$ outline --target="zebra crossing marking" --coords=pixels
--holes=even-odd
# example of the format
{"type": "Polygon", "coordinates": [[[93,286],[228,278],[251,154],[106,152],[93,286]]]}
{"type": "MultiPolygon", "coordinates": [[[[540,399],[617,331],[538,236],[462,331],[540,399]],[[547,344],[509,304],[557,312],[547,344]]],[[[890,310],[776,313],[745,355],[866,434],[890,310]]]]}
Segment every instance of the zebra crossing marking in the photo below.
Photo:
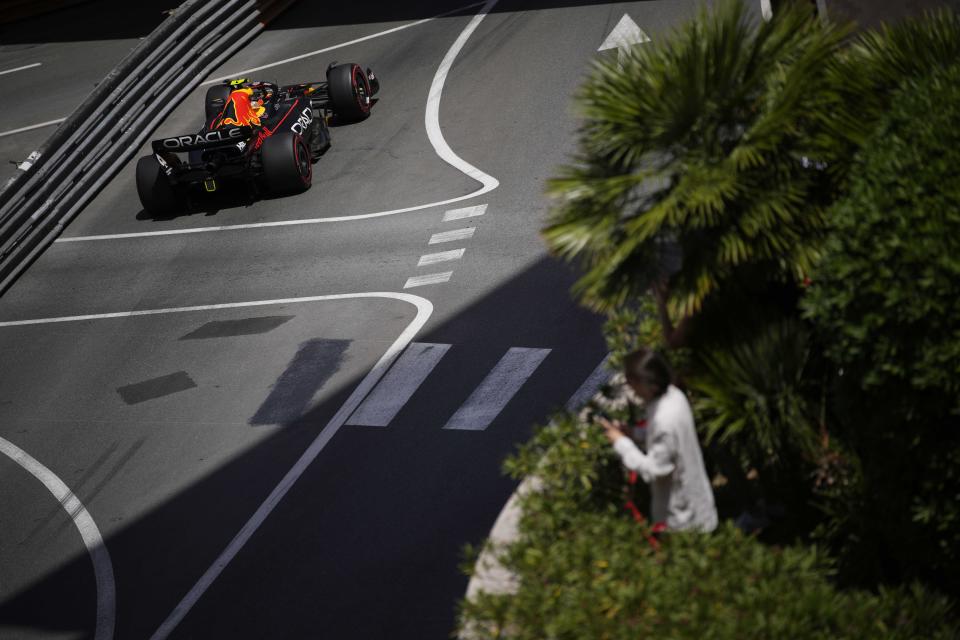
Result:
{"type": "Polygon", "coordinates": [[[481,216],[485,214],[488,204],[482,204],[474,206],[455,209],[446,211],[443,217],[443,222],[448,222],[473,217],[481,216]]]}
{"type": "Polygon", "coordinates": [[[459,249],[429,254],[421,256],[418,263],[418,267],[444,262],[458,260],[462,258],[465,252],[465,248],[461,248],[459,249]]]}
{"type": "MultiPolygon", "coordinates": [[[[423,384],[453,345],[443,343],[411,343],[377,385],[344,424],[355,426],[387,427],[406,404],[423,384]]],[[[443,429],[484,431],[502,411],[511,399],[534,373],[551,350],[513,347],[507,352],[445,425],[443,429]]],[[[588,401],[614,373],[608,368],[610,353],[598,364],[565,404],[568,411],[575,411],[588,401]]]]}
{"type": "Polygon", "coordinates": [[[427,285],[443,283],[449,281],[453,273],[452,271],[411,277],[405,282],[404,289],[427,285]]]}
{"type": "MultiPolygon", "coordinates": [[[[431,245],[468,239],[473,237],[476,227],[469,227],[432,234],[427,244],[431,245]]],[[[434,264],[462,259],[466,248],[452,250],[427,254],[420,257],[417,268],[434,264]]],[[[488,204],[483,204],[445,211],[443,222],[459,220],[483,215],[487,208],[488,204]]],[[[421,286],[444,283],[449,281],[453,271],[441,273],[410,277],[404,285],[404,289],[421,286]]]]}
{"type": "Polygon", "coordinates": [[[474,235],[476,228],[474,227],[469,227],[465,228],[459,229],[444,232],[440,232],[432,235],[428,243],[430,245],[448,242],[470,238],[474,235]]]}
{"type": "Polygon", "coordinates": [[[595,395],[602,385],[608,381],[613,373],[608,367],[609,360],[612,354],[607,354],[598,365],[567,402],[566,407],[567,411],[576,411],[580,408],[595,395]]]}
{"type": "Polygon", "coordinates": [[[501,359],[465,402],[442,428],[450,430],[485,430],[492,422],[535,371],[551,351],[551,349],[540,349],[512,347],[501,359]]]}
{"type": "Polygon", "coordinates": [[[390,369],[380,382],[345,423],[349,425],[386,427],[408,401],[450,348],[451,344],[423,343],[411,343],[390,369]]]}

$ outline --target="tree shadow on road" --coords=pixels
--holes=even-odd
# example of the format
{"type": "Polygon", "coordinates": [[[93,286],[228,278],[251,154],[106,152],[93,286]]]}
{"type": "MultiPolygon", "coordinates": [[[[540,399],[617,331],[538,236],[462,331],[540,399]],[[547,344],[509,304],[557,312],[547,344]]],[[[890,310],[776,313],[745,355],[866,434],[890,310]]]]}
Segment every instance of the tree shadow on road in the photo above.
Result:
{"type": "MultiPolygon", "coordinates": [[[[180,0],[140,0],[134,3],[127,0],[91,0],[17,21],[0,25],[0,41],[7,45],[139,38],[147,35],[166,17],[166,13],[178,5],[180,0]]],[[[297,29],[418,20],[463,8],[463,15],[475,13],[480,6],[468,7],[472,0],[425,0],[411,3],[392,0],[373,0],[335,3],[300,0],[268,25],[269,30],[297,29]]],[[[551,9],[608,4],[610,0],[501,0],[493,9],[492,13],[551,9]]]]}
{"type": "MultiPolygon", "coordinates": [[[[429,323],[415,341],[454,345],[388,427],[343,426],[177,629],[173,637],[219,638],[316,637],[318,628],[329,638],[389,638],[397,640],[447,637],[454,625],[455,605],[467,586],[458,566],[462,545],[482,541],[515,484],[500,473],[503,459],[578,388],[606,353],[598,318],[572,305],[568,292],[574,274],[551,260],[543,257],[521,273],[477,299],[444,322],[429,323]],[[553,349],[543,365],[486,431],[449,431],[441,428],[508,348],[516,346],[553,349]],[[536,308],[523,303],[537,296],[536,308]]],[[[226,463],[105,539],[115,570],[118,607],[116,638],[145,638],[152,634],[346,401],[360,380],[356,378],[333,392],[328,399],[280,427],[258,445],[226,463]]],[[[93,575],[89,557],[84,554],[0,604],[0,636],[9,628],[29,629],[39,635],[52,632],[93,633],[95,608],[93,575]]],[[[71,487],[98,518],[84,487],[71,487]]]]}

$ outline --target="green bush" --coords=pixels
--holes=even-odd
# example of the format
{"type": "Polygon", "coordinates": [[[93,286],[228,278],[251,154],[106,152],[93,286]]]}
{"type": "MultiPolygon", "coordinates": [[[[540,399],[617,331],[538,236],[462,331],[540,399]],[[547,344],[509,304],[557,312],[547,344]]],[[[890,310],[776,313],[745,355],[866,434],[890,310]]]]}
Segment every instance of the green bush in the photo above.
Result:
{"type": "Polygon", "coordinates": [[[807,316],[817,324],[831,359],[866,390],[896,391],[904,406],[926,405],[932,396],[914,396],[914,392],[933,392],[952,404],[934,408],[960,410],[960,179],[960,66],[908,85],[893,104],[884,122],[857,159],[849,195],[830,211],[831,230],[823,257],[813,273],[814,286],[810,287],[803,303],[807,316]]]}
{"type": "Polygon", "coordinates": [[[654,638],[779,639],[948,638],[953,636],[946,622],[949,610],[945,601],[920,590],[885,591],[879,596],[863,592],[840,593],[828,582],[829,564],[816,549],[799,547],[772,549],[727,524],[713,534],[679,534],[665,537],[658,553],[646,544],[633,522],[585,513],[574,520],[575,528],[542,547],[521,547],[511,561],[523,584],[514,598],[495,597],[464,610],[488,638],[510,638],[519,640],[572,639],[592,640],[654,638]]]}
{"type": "Polygon", "coordinates": [[[637,296],[635,304],[621,306],[608,312],[603,330],[608,349],[612,355],[607,366],[613,371],[622,370],[623,356],[643,346],[651,347],[661,350],[665,349],[666,345],[661,324],[657,320],[656,304],[651,294],[637,296]]]}
{"type": "Polygon", "coordinates": [[[955,595],[960,592],[960,400],[960,65],[908,82],[894,100],[878,131],[864,146],[853,168],[849,195],[831,210],[831,233],[802,305],[837,372],[833,399],[842,439],[858,459],[859,472],[853,484],[825,491],[823,504],[833,520],[822,532],[838,552],[843,576],[856,583],[924,578],[955,595]]]}
{"type": "Polygon", "coordinates": [[[882,25],[879,29],[862,32],[825,70],[835,90],[834,103],[825,105],[825,109],[831,116],[825,120],[827,137],[821,142],[832,162],[829,170],[842,178],[850,174],[853,157],[866,142],[871,139],[905,82],[924,77],[932,71],[960,64],[960,15],[954,10],[944,8],[919,18],[905,19],[893,24],[882,25]]]}
{"type": "Polygon", "coordinates": [[[898,584],[918,580],[956,599],[960,591],[958,575],[960,540],[958,533],[958,470],[960,466],[960,449],[954,445],[939,453],[930,447],[918,447],[907,437],[878,438],[858,446],[848,481],[820,489],[819,504],[826,516],[825,522],[814,532],[814,539],[821,540],[837,560],[838,578],[840,585],[874,587],[879,584],[898,584]]]}
{"type": "Polygon", "coordinates": [[[640,347],[653,349],[668,357],[669,363],[678,383],[683,386],[687,374],[690,368],[692,353],[690,349],[678,344],[670,345],[664,335],[663,321],[659,316],[654,294],[648,292],[637,297],[632,304],[620,306],[608,312],[603,332],[611,356],[608,362],[608,368],[612,371],[622,370],[624,356],[640,347]]]}
{"type": "Polygon", "coordinates": [[[522,503],[521,538],[502,553],[504,564],[519,577],[519,592],[509,596],[483,596],[461,605],[461,623],[471,629],[474,638],[550,639],[727,638],[951,638],[949,603],[917,587],[879,592],[839,591],[830,583],[831,564],[820,550],[809,547],[771,548],[725,523],[714,534],[676,533],[661,537],[659,550],[647,542],[648,529],[632,520],[622,507],[623,472],[596,428],[586,427],[567,416],[540,431],[509,465],[514,472],[535,471],[544,479],[543,491],[529,495],[522,503]]]}
{"type": "MultiPolygon", "coordinates": [[[[593,424],[581,424],[573,414],[560,414],[555,416],[550,426],[538,429],[534,438],[520,447],[504,464],[505,471],[517,480],[535,474],[540,481],[543,490],[532,494],[527,499],[538,518],[543,518],[546,529],[567,527],[566,518],[578,513],[615,510],[622,494],[624,474],[618,459],[611,455],[611,448],[600,427],[593,424]]],[[[612,413],[616,418],[627,419],[628,408],[612,413]]]]}

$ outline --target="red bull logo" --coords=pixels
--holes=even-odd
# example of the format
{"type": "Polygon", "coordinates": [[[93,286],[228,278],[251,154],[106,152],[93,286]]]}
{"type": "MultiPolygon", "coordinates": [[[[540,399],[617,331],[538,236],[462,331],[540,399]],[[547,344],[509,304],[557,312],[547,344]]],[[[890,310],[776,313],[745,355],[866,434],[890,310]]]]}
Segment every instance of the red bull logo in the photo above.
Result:
{"type": "Polygon", "coordinates": [[[251,101],[253,90],[250,88],[241,88],[231,92],[227,100],[223,113],[223,118],[219,125],[254,126],[260,126],[260,119],[266,110],[260,101],[251,101]]]}

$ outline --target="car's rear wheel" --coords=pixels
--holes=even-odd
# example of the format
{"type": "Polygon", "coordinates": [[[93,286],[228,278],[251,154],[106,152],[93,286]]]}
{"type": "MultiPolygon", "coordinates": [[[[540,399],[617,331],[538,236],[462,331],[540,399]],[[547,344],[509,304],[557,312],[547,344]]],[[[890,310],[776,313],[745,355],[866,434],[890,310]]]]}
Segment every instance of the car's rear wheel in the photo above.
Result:
{"type": "Polygon", "coordinates": [[[312,166],[310,153],[302,137],[292,132],[280,132],[271,136],[264,141],[261,147],[261,159],[263,170],[263,182],[268,192],[274,195],[286,195],[300,193],[307,190],[311,186],[312,178],[312,166]]]}
{"type": "Polygon", "coordinates": [[[372,106],[372,98],[373,92],[366,74],[359,65],[350,63],[334,66],[328,70],[327,75],[329,96],[335,116],[340,120],[346,122],[355,122],[368,117],[372,106]]]}
{"type": "Polygon", "coordinates": [[[144,210],[153,216],[176,214],[186,209],[186,199],[171,184],[155,156],[146,156],[140,158],[137,165],[136,174],[137,191],[144,210]]]}
{"type": "Polygon", "coordinates": [[[231,93],[231,88],[223,85],[211,86],[207,91],[205,99],[205,111],[206,119],[205,124],[208,128],[211,122],[221,114],[231,93]]]}

